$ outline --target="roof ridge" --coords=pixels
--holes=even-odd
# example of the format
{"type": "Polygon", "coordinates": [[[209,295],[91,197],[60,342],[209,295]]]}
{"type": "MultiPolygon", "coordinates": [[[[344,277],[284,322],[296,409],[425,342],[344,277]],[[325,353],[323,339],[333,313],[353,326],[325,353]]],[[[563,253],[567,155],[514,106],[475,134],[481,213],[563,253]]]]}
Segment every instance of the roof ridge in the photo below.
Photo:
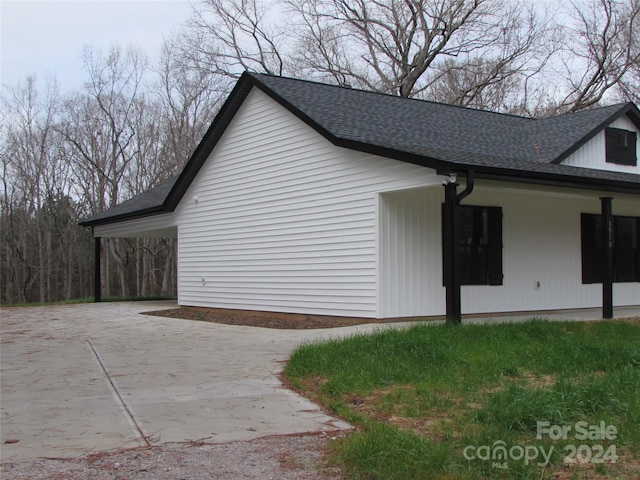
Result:
{"type": "Polygon", "coordinates": [[[593,108],[586,109],[573,112],[567,112],[546,117],[531,117],[510,113],[452,104],[439,101],[425,99],[413,97],[404,97],[390,93],[380,92],[349,86],[327,83],[317,80],[265,73],[247,71],[246,73],[259,81],[260,77],[267,77],[323,86],[374,95],[406,100],[434,105],[459,109],[472,112],[505,116],[530,121],[539,121],[555,119],[575,114],[581,114],[598,110],[612,108],[619,109],[635,103],[629,101],[618,102],[608,105],[600,105],[593,108]]]}
{"type": "Polygon", "coordinates": [[[261,77],[265,77],[288,80],[340,89],[347,91],[351,91],[380,96],[429,104],[475,112],[486,114],[500,115],[525,120],[537,120],[538,118],[519,115],[503,112],[498,112],[491,110],[486,110],[478,108],[458,105],[442,102],[412,97],[404,97],[390,93],[380,92],[347,86],[343,86],[335,84],[326,83],[316,80],[297,78],[266,73],[250,72],[246,72],[259,82],[261,77]]]}
{"type": "Polygon", "coordinates": [[[543,121],[555,119],[560,119],[574,115],[587,114],[592,113],[598,110],[609,109],[615,110],[619,110],[628,106],[633,102],[620,102],[613,104],[607,105],[603,105],[592,108],[569,112],[566,112],[559,114],[547,117],[533,117],[534,120],[543,121]]]}

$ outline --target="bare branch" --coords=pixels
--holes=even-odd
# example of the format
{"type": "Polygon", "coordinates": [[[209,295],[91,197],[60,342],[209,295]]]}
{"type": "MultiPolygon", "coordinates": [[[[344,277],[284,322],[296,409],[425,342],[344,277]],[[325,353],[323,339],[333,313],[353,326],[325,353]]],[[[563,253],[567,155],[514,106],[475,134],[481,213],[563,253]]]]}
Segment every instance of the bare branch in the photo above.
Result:
{"type": "Polygon", "coordinates": [[[640,23],[640,1],[595,0],[588,5],[572,3],[572,16],[576,19],[574,24],[569,27],[568,32],[572,39],[568,44],[563,62],[565,66],[568,85],[567,92],[557,105],[556,111],[575,111],[591,107],[598,104],[609,94],[614,92],[614,87],[627,94],[627,98],[633,98],[633,87],[639,84],[632,82],[640,60],[640,49],[637,36],[637,30],[640,23]]]}
{"type": "Polygon", "coordinates": [[[284,33],[275,31],[267,20],[271,10],[270,6],[255,0],[203,0],[194,11],[189,23],[189,31],[187,35],[188,47],[184,51],[184,55],[199,57],[206,60],[209,71],[217,74],[236,77],[245,70],[281,75],[285,72],[285,61],[281,53],[285,38],[284,33]]]}

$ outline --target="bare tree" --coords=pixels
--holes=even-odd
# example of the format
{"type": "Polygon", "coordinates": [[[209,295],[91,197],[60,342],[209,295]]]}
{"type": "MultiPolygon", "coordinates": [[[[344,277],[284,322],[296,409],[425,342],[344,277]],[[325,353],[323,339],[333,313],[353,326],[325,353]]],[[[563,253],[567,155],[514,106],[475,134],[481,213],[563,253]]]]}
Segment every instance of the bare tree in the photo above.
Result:
{"type": "Polygon", "coordinates": [[[637,32],[639,28],[640,20],[640,1],[636,0],[631,2],[627,5],[627,15],[629,28],[625,29],[623,34],[624,38],[623,43],[627,45],[628,50],[629,68],[625,75],[621,77],[618,87],[623,98],[634,102],[640,105],[640,36],[637,32]]]}
{"type": "Polygon", "coordinates": [[[154,84],[154,92],[160,103],[160,108],[162,135],[161,142],[163,146],[162,158],[168,174],[176,174],[188,159],[213,119],[221,102],[231,88],[231,83],[228,78],[211,72],[207,67],[206,57],[192,51],[188,56],[183,53],[189,49],[190,40],[181,35],[175,34],[165,40],[157,70],[157,78],[154,84]]]}
{"type": "Polygon", "coordinates": [[[314,74],[319,72],[332,77],[340,83],[352,83],[369,89],[406,96],[416,96],[428,87],[425,74],[439,59],[471,54],[487,48],[501,37],[500,22],[503,2],[480,0],[305,0],[299,3],[290,0],[289,4],[304,21],[304,30],[299,33],[305,48],[300,49],[298,58],[305,68],[314,74]]]}
{"type": "Polygon", "coordinates": [[[32,282],[38,281],[39,291],[38,299],[42,302],[47,301],[50,291],[47,284],[47,272],[51,267],[51,240],[47,216],[40,214],[52,192],[48,178],[56,170],[53,140],[53,124],[57,105],[55,87],[50,89],[48,98],[40,98],[34,77],[28,77],[25,85],[9,90],[9,107],[12,123],[9,132],[8,144],[10,149],[6,154],[8,158],[5,167],[9,169],[13,179],[12,192],[13,198],[11,232],[13,238],[8,239],[12,244],[17,257],[22,260],[25,277],[21,282],[23,294],[27,294],[32,282]],[[37,245],[33,256],[27,253],[27,245],[34,241],[37,245]],[[34,226],[33,233],[28,238],[29,226],[34,226]],[[22,217],[18,220],[15,216],[18,211],[22,217]],[[16,210],[17,204],[23,207],[16,210]]]}
{"type": "Polygon", "coordinates": [[[77,204],[68,194],[71,184],[69,164],[63,154],[62,141],[55,127],[60,115],[60,102],[55,82],[47,82],[44,92],[39,90],[35,77],[28,77],[25,83],[6,90],[2,106],[8,122],[4,125],[0,151],[2,159],[2,196],[0,203],[3,242],[2,259],[2,297],[4,301],[35,301],[44,302],[81,295],[72,273],[84,270],[85,258],[81,263],[75,262],[74,252],[82,251],[80,238],[82,233],[77,224],[78,216],[77,204]]]}
{"type": "Polygon", "coordinates": [[[202,0],[194,11],[189,23],[190,33],[185,38],[188,42],[188,48],[183,50],[184,57],[198,60],[193,64],[200,64],[210,72],[224,76],[236,77],[246,70],[281,75],[285,73],[287,63],[284,53],[287,37],[282,29],[278,30],[270,19],[275,19],[277,7],[258,0],[202,0]]]}
{"type": "Polygon", "coordinates": [[[420,97],[483,108],[514,109],[515,97],[529,86],[529,79],[541,72],[555,48],[548,38],[548,21],[529,5],[500,0],[283,0],[278,4],[259,3],[255,0],[205,0],[196,7],[186,35],[188,47],[182,51],[192,58],[198,58],[199,68],[234,78],[243,70],[292,75],[409,97],[420,97]],[[287,12],[277,19],[274,12],[287,12]]]}
{"type": "Polygon", "coordinates": [[[637,63],[631,67],[627,75],[622,79],[621,79],[619,87],[624,99],[640,104],[640,63],[637,63]]]}
{"type": "Polygon", "coordinates": [[[639,51],[637,30],[640,0],[576,0],[568,9],[532,1],[515,2],[504,0],[284,0],[270,4],[256,0],[205,0],[196,6],[186,36],[189,48],[182,50],[198,60],[198,67],[220,75],[235,78],[243,70],[290,75],[398,95],[430,99],[461,105],[531,115],[580,110],[598,104],[608,94],[637,100],[639,51]],[[277,19],[276,12],[287,12],[277,19]]]}
{"type": "MultiPolygon", "coordinates": [[[[88,295],[91,291],[91,233],[77,226],[79,219],[98,212],[147,189],[177,173],[211,120],[219,98],[202,72],[191,68],[174,54],[166,72],[166,89],[161,91],[143,82],[149,71],[145,59],[139,52],[114,48],[105,54],[88,47],[83,52],[88,79],[83,89],[61,100],[53,87],[42,93],[32,77],[23,85],[7,89],[2,98],[0,122],[0,233],[2,240],[0,278],[1,283],[0,302],[51,301],[88,295]]],[[[175,244],[173,240],[151,239],[137,240],[107,239],[102,281],[108,296],[111,286],[119,285],[118,295],[171,293],[175,290],[175,244]]]]}
{"type": "Polygon", "coordinates": [[[105,56],[98,50],[88,47],[83,51],[83,58],[89,79],[85,86],[85,93],[78,93],[66,102],[66,114],[61,130],[70,147],[69,154],[73,155],[77,175],[82,179],[84,188],[94,189],[94,192],[83,192],[89,198],[95,199],[94,212],[100,211],[117,203],[134,192],[120,192],[121,181],[136,154],[135,143],[136,132],[134,126],[141,111],[139,99],[143,78],[147,68],[147,60],[140,52],[131,49],[125,52],[118,47],[113,47],[105,56]]]}
{"type": "Polygon", "coordinates": [[[552,52],[545,40],[546,22],[527,5],[491,0],[335,0],[328,2],[317,0],[289,1],[290,7],[297,12],[303,21],[299,31],[300,45],[296,59],[308,76],[317,76],[343,84],[404,96],[416,96],[463,105],[471,105],[483,108],[501,108],[500,101],[488,99],[508,90],[504,84],[515,85],[514,76],[525,77],[538,71],[552,52]]]}
{"type": "MultiPolygon", "coordinates": [[[[141,191],[137,188],[148,188],[148,184],[133,179],[137,170],[144,175],[147,168],[146,162],[153,166],[153,159],[141,159],[141,148],[153,141],[153,128],[147,128],[151,118],[147,113],[149,107],[143,94],[143,80],[148,68],[146,58],[138,51],[131,49],[125,51],[115,46],[106,54],[88,46],[82,54],[89,79],[85,85],[85,93],[77,93],[65,103],[65,115],[60,127],[67,144],[67,153],[73,165],[80,196],[89,204],[91,213],[97,213],[141,191]]],[[[129,283],[127,279],[127,266],[132,256],[126,242],[109,240],[108,244],[110,255],[105,257],[105,262],[115,261],[118,266],[120,295],[124,297],[129,296],[129,283]]],[[[109,268],[105,268],[103,281],[108,293],[110,287],[109,268]]]]}
{"type": "Polygon", "coordinates": [[[575,19],[574,23],[567,27],[567,41],[562,63],[567,84],[566,92],[557,105],[556,111],[575,111],[595,106],[617,86],[630,99],[638,98],[637,90],[640,86],[637,80],[640,57],[640,47],[637,32],[640,27],[640,0],[595,0],[591,2],[574,2],[568,16],[575,19]]]}
{"type": "Polygon", "coordinates": [[[446,103],[496,111],[524,114],[528,113],[528,106],[531,101],[532,82],[537,79],[557,50],[558,44],[554,40],[554,29],[549,26],[549,19],[524,4],[515,4],[504,11],[501,32],[485,47],[470,55],[447,58],[434,67],[434,71],[431,75],[431,87],[428,92],[430,98],[446,103]]]}

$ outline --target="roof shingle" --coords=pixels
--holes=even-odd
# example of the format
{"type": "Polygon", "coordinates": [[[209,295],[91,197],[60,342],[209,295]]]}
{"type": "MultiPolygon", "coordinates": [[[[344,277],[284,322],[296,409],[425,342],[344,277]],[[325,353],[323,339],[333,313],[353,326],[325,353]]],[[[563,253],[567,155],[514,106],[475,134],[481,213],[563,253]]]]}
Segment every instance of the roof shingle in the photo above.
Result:
{"type": "Polygon", "coordinates": [[[543,119],[534,119],[382,94],[307,81],[245,72],[180,176],[82,222],[88,226],[173,210],[251,89],[258,87],[338,146],[375,153],[441,170],[475,170],[488,176],[510,178],[520,177],[589,188],[616,189],[640,193],[640,175],[582,168],[562,165],[561,161],[600,131],[607,124],[626,113],[640,129],[640,112],[632,103],[620,104],[543,119]]]}

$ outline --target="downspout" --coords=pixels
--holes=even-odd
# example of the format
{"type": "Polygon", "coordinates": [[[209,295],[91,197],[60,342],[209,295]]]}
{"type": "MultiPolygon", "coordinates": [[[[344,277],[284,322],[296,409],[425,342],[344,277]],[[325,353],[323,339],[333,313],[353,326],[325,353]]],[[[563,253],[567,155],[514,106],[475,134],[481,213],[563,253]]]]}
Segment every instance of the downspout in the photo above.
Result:
{"type": "Polygon", "coordinates": [[[446,291],[446,318],[448,322],[457,324],[461,323],[461,270],[459,244],[458,208],[462,200],[471,194],[474,188],[474,171],[468,171],[466,187],[459,195],[457,191],[457,178],[455,174],[451,174],[444,184],[445,188],[445,203],[443,211],[443,243],[442,248],[444,267],[444,280],[446,291]]]}
{"type": "Polygon", "coordinates": [[[467,173],[465,190],[460,193],[457,197],[457,205],[460,205],[461,201],[463,200],[473,192],[474,188],[474,171],[470,169],[467,173]]]}

